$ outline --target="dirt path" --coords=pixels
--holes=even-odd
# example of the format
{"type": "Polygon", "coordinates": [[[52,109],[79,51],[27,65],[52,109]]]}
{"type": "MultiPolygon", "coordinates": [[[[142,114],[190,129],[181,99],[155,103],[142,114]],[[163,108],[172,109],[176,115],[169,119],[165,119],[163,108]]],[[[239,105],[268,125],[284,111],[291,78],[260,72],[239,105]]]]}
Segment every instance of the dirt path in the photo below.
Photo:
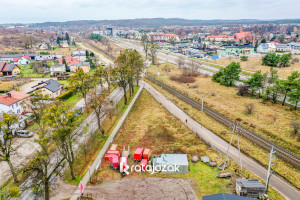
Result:
{"type": "Polygon", "coordinates": [[[51,187],[51,192],[50,199],[57,200],[69,198],[74,192],[77,187],[76,185],[70,185],[61,180],[61,178],[59,177],[55,180],[55,184],[52,184],[51,187]]]}
{"type": "Polygon", "coordinates": [[[85,189],[84,194],[92,195],[93,198],[98,200],[99,199],[111,200],[116,199],[169,199],[198,199],[194,191],[191,186],[191,182],[187,180],[182,179],[168,178],[152,178],[130,179],[125,178],[115,181],[108,181],[96,186],[89,186],[85,189]]]}

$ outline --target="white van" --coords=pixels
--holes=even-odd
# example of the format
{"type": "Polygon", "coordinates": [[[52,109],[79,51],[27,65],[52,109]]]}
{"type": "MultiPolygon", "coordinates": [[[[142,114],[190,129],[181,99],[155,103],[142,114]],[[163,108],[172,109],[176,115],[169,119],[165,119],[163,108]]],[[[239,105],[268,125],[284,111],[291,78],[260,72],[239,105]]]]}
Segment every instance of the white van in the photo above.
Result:
{"type": "Polygon", "coordinates": [[[23,137],[27,138],[28,137],[32,137],[33,136],[33,132],[31,132],[27,130],[21,130],[17,131],[17,136],[19,137],[23,137]]]}

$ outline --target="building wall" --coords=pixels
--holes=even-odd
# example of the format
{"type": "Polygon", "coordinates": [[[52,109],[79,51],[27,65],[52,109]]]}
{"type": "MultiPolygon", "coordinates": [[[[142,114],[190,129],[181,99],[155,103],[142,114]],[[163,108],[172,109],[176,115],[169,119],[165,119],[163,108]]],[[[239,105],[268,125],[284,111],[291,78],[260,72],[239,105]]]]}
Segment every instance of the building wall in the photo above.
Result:
{"type": "Polygon", "coordinates": [[[55,92],[53,92],[45,88],[40,89],[42,90],[42,94],[45,96],[48,95],[50,99],[51,98],[55,98],[61,94],[62,89],[59,90],[55,92]]]}
{"type": "Polygon", "coordinates": [[[4,104],[0,104],[0,113],[5,112],[6,112],[6,113],[11,111],[12,112],[16,114],[22,114],[23,110],[22,105],[21,107],[21,102],[16,102],[16,103],[9,106],[4,104]]]}

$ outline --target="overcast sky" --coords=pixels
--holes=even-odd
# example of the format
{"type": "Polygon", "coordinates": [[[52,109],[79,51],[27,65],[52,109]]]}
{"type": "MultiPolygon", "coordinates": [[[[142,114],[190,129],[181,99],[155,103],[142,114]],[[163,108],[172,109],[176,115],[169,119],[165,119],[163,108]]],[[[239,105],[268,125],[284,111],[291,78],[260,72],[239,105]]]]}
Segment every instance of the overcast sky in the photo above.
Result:
{"type": "Polygon", "coordinates": [[[36,22],[59,21],[82,20],[120,19],[147,18],[153,18],[157,17],[172,18],[199,19],[285,19],[300,18],[300,0],[126,0],[39,0],[0,0],[1,9],[0,10],[0,23],[27,23],[36,22]]]}

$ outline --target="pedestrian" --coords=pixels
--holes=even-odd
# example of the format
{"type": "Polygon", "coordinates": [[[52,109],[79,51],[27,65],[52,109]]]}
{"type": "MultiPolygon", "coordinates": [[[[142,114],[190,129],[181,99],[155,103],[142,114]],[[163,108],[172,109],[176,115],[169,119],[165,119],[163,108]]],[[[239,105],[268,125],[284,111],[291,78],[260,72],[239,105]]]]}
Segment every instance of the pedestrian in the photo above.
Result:
{"type": "Polygon", "coordinates": [[[187,124],[187,120],[186,118],[186,122],[187,124]]]}

